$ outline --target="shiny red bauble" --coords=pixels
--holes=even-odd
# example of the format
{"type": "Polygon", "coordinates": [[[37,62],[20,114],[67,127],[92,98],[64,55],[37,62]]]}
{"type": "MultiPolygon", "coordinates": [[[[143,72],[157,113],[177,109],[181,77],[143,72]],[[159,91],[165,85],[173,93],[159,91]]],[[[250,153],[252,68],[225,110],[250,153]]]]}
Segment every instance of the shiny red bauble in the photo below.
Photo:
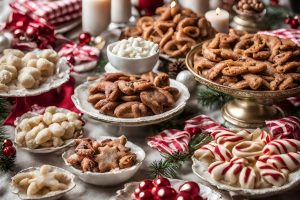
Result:
{"type": "Polygon", "coordinates": [[[13,142],[11,140],[7,139],[6,138],[3,142],[3,146],[6,147],[13,146],[13,142]]]}
{"type": "Polygon", "coordinates": [[[79,40],[79,44],[82,45],[82,46],[87,44],[90,43],[92,38],[90,34],[86,32],[84,32],[80,34],[78,38],[79,40]]]}
{"type": "Polygon", "coordinates": [[[291,28],[296,29],[298,28],[300,24],[299,19],[295,18],[293,20],[292,18],[290,24],[291,28]]]}
{"type": "Polygon", "coordinates": [[[141,182],[140,181],[139,188],[142,192],[143,191],[149,189],[151,190],[154,186],[153,182],[152,181],[152,180],[147,179],[145,180],[141,182]]]}
{"type": "Polygon", "coordinates": [[[184,192],[188,193],[193,196],[194,195],[198,195],[200,191],[199,185],[197,183],[193,182],[189,181],[191,182],[187,182],[180,186],[179,188],[179,192],[184,192]]]}
{"type": "Polygon", "coordinates": [[[170,186],[171,185],[169,180],[165,178],[161,177],[159,177],[155,179],[154,178],[153,182],[155,186],[160,187],[170,186]]]}
{"type": "Polygon", "coordinates": [[[292,20],[292,17],[286,17],[284,20],[285,25],[286,24],[290,24],[292,20]]]}
{"type": "Polygon", "coordinates": [[[136,188],[133,194],[136,199],[140,198],[139,197],[139,193],[142,191],[138,188],[136,188]]]}
{"type": "Polygon", "coordinates": [[[170,187],[162,187],[158,189],[156,193],[156,195],[155,195],[157,200],[171,199],[175,197],[176,197],[177,193],[175,189],[170,187]]]}
{"type": "Polygon", "coordinates": [[[2,151],[3,155],[6,157],[14,156],[16,153],[16,149],[12,146],[6,146],[8,147],[4,147],[2,151]]]}
{"type": "Polygon", "coordinates": [[[152,196],[151,190],[144,190],[146,191],[142,191],[139,193],[138,200],[152,200],[153,198],[153,194],[152,196]]]}
{"type": "Polygon", "coordinates": [[[176,196],[175,200],[193,200],[191,195],[189,193],[183,192],[181,193],[180,193],[176,196]]]}

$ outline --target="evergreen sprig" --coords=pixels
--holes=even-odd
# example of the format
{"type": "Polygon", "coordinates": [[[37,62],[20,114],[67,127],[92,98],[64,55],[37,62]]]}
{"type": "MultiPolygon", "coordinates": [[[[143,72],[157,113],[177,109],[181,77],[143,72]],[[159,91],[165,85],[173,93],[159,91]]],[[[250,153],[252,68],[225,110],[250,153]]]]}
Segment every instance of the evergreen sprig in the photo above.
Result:
{"type": "Polygon", "coordinates": [[[150,165],[149,172],[151,178],[153,179],[158,176],[161,176],[171,178],[176,178],[177,174],[177,171],[181,168],[182,164],[192,157],[193,154],[195,150],[196,150],[201,146],[207,143],[212,140],[212,138],[209,134],[205,133],[199,133],[201,134],[194,135],[191,139],[189,143],[189,151],[187,152],[177,152],[173,154],[162,154],[160,155],[164,158],[163,159],[156,161],[155,161],[150,165]]]}
{"type": "Polygon", "coordinates": [[[205,86],[201,86],[198,88],[198,92],[197,97],[198,101],[201,106],[210,108],[214,108],[216,109],[221,107],[230,100],[232,99],[232,97],[228,95],[211,89],[205,86]]]}
{"type": "Polygon", "coordinates": [[[1,98],[0,96],[0,120],[4,120],[9,113],[9,104],[5,98],[1,98]]]}
{"type": "Polygon", "coordinates": [[[98,61],[96,68],[96,72],[101,73],[105,72],[105,65],[109,62],[104,59],[102,59],[98,61]]]}

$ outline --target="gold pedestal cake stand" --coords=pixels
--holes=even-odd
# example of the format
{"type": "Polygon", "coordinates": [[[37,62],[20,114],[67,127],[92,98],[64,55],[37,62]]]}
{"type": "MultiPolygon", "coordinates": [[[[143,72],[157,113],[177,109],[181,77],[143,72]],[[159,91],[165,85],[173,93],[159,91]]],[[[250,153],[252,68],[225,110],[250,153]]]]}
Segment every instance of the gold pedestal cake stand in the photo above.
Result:
{"type": "Polygon", "coordinates": [[[207,79],[198,74],[195,70],[193,66],[193,58],[196,52],[198,52],[202,47],[202,42],[200,44],[194,47],[188,54],[186,58],[186,63],[187,67],[194,75],[196,80],[202,84],[207,86],[212,89],[232,96],[235,98],[223,106],[222,111],[223,116],[225,120],[238,127],[249,128],[254,128],[261,127],[265,125],[265,120],[275,119],[281,117],[281,115],[278,111],[273,105],[275,103],[283,100],[289,97],[297,96],[300,92],[300,87],[295,88],[282,91],[264,91],[244,90],[234,89],[230,87],[221,85],[207,79]]]}

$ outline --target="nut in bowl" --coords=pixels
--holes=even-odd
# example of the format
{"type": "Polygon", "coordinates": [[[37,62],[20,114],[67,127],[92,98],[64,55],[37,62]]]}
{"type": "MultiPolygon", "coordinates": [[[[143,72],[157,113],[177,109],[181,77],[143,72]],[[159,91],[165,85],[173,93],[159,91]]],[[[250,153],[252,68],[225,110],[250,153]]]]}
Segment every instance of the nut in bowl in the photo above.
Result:
{"type": "Polygon", "coordinates": [[[78,176],[84,182],[96,185],[107,186],[117,185],[129,179],[137,172],[145,158],[145,152],[141,148],[134,144],[127,141],[126,137],[122,136],[118,138],[105,136],[101,136],[98,140],[88,138],[76,139],[75,143],[75,147],[71,148],[62,155],[62,157],[66,165],[69,166],[70,171],[78,176]]]}
{"type": "Polygon", "coordinates": [[[76,186],[74,180],[75,176],[71,173],[61,168],[53,166],[48,165],[44,165],[40,167],[31,167],[23,170],[19,172],[19,173],[12,177],[11,188],[13,193],[17,194],[21,199],[28,200],[53,200],[61,198],[64,194],[71,190],[76,186]]]}
{"type": "Polygon", "coordinates": [[[19,148],[29,151],[33,153],[48,153],[60,150],[69,146],[73,144],[73,139],[81,135],[82,135],[83,129],[82,130],[83,123],[81,119],[79,114],[75,113],[63,108],[58,108],[54,106],[46,107],[44,114],[39,114],[35,112],[29,112],[24,114],[19,118],[16,119],[15,124],[16,125],[15,132],[15,142],[19,148]]]}
{"type": "Polygon", "coordinates": [[[135,74],[140,74],[151,71],[154,67],[158,61],[159,57],[159,52],[158,45],[152,42],[145,40],[141,38],[130,38],[127,40],[125,39],[108,45],[107,50],[107,54],[109,62],[117,69],[123,72],[135,74]]]}

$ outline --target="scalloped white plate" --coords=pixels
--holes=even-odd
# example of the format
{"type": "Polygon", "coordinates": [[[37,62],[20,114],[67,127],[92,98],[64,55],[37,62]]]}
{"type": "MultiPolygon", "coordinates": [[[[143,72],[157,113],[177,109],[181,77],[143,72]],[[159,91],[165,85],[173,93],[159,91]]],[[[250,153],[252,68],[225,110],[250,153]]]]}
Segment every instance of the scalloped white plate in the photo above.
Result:
{"type": "Polygon", "coordinates": [[[42,84],[37,88],[31,89],[27,89],[15,86],[9,86],[9,90],[6,92],[4,91],[0,92],[0,97],[19,97],[36,96],[49,91],[53,89],[57,88],[69,80],[70,76],[69,75],[70,69],[65,58],[60,58],[56,66],[56,74],[55,74],[47,79],[47,81],[42,84]]]}
{"type": "MultiPolygon", "coordinates": [[[[137,163],[133,166],[128,168],[122,169],[116,169],[112,171],[103,173],[95,172],[86,172],[84,173],[79,169],[73,166],[67,162],[67,158],[71,155],[74,154],[74,148],[71,148],[62,154],[62,157],[66,165],[67,165],[71,172],[78,176],[82,181],[88,183],[96,185],[106,186],[110,186],[117,185],[131,178],[138,170],[142,164],[146,156],[144,150],[140,147],[136,145],[129,141],[127,141],[126,146],[130,148],[132,152],[136,154],[137,156],[137,163]]],[[[97,138],[94,139],[100,140],[111,139],[115,139],[118,137],[105,136],[101,136],[97,138]]]]}
{"type": "MultiPolygon", "coordinates": [[[[140,182],[134,182],[126,184],[122,190],[118,190],[116,196],[111,198],[111,200],[134,200],[134,198],[132,198],[132,194],[133,194],[135,190],[138,186],[140,182]]],[[[201,197],[205,198],[208,200],[222,200],[222,198],[220,194],[208,187],[199,183],[198,184],[200,188],[200,193],[201,197]]],[[[175,179],[169,179],[171,183],[172,187],[174,187],[177,191],[180,186],[181,185],[187,181],[175,179]]]]}
{"type": "MultiPolygon", "coordinates": [[[[20,199],[27,200],[55,200],[60,198],[66,193],[73,189],[76,185],[74,180],[75,176],[71,173],[66,170],[63,169],[55,166],[50,166],[56,170],[65,174],[70,178],[70,183],[68,189],[61,191],[54,191],[50,192],[45,195],[41,196],[36,195],[32,196],[27,196],[27,194],[26,193],[21,191],[15,186],[14,186],[11,181],[10,185],[12,193],[16,194],[18,195],[20,199]]],[[[19,172],[18,173],[34,171],[35,170],[39,170],[40,167],[29,167],[31,168],[24,169],[19,172]]]]}
{"type": "Polygon", "coordinates": [[[168,120],[181,113],[185,107],[188,99],[190,98],[190,94],[187,88],[181,83],[175,80],[170,79],[170,86],[177,88],[180,91],[181,95],[172,109],[165,112],[161,114],[150,116],[130,119],[124,118],[118,118],[102,114],[97,110],[87,101],[89,94],[88,90],[89,86],[97,81],[97,80],[90,82],[86,82],[80,85],[76,88],[73,97],[72,95],[72,100],[77,108],[83,113],[96,120],[116,125],[123,126],[129,126],[134,127],[143,126],[147,125],[160,123],[164,121],[168,120]]]}
{"type": "MultiPolygon", "coordinates": [[[[34,112],[28,112],[26,113],[25,113],[21,116],[17,118],[16,119],[14,123],[16,127],[15,128],[15,137],[14,142],[17,147],[32,153],[35,153],[42,154],[55,152],[70,146],[74,144],[74,138],[68,139],[69,140],[64,140],[64,144],[62,146],[56,147],[49,147],[41,148],[31,149],[27,147],[21,146],[16,143],[16,137],[18,133],[19,129],[19,125],[23,119],[28,118],[39,115],[38,113],[34,112]]],[[[65,113],[70,112],[70,110],[62,108],[57,108],[58,111],[65,113]]],[[[74,135],[81,135],[83,134],[83,130],[82,130],[75,132],[74,135]]]]}
{"type": "Polygon", "coordinates": [[[213,179],[207,170],[208,166],[206,163],[200,161],[193,157],[192,158],[193,162],[192,169],[195,174],[201,179],[218,188],[218,189],[225,190],[231,192],[232,192],[238,195],[258,198],[276,195],[284,192],[291,189],[296,186],[300,183],[300,169],[294,172],[289,174],[288,182],[284,185],[280,187],[276,187],[259,189],[247,189],[236,187],[231,186],[220,183],[213,179]]]}

